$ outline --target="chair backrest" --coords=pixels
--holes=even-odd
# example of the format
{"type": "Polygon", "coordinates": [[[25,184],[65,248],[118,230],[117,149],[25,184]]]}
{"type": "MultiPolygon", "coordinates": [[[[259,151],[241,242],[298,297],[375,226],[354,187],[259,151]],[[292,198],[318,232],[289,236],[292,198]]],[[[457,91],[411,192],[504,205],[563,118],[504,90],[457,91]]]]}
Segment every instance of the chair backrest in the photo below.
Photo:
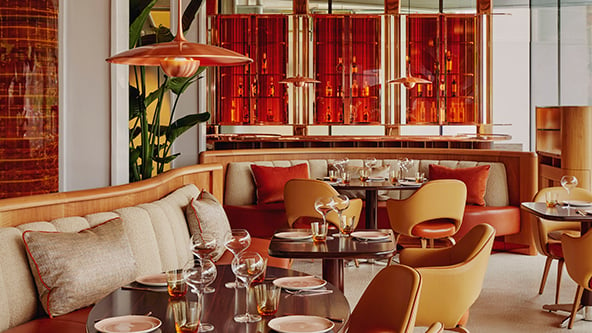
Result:
{"type": "Polygon", "coordinates": [[[374,277],[360,298],[350,317],[348,332],[392,332],[409,333],[414,331],[415,319],[418,306],[422,280],[418,271],[406,265],[392,265],[384,268],[374,277]]]}
{"type": "MultiPolygon", "coordinates": [[[[537,218],[538,219],[533,219],[534,224],[532,227],[534,242],[538,252],[543,255],[550,256],[546,245],[549,241],[549,232],[557,230],[580,230],[580,222],[560,222],[537,218]]],[[[544,202],[545,200],[546,193],[551,192],[557,192],[559,202],[568,199],[567,191],[562,187],[548,187],[540,190],[537,193],[534,197],[533,201],[538,202],[544,202]]],[[[569,199],[574,200],[592,201],[592,192],[582,188],[575,188],[570,191],[569,199]]]]}
{"type": "MultiPolygon", "coordinates": [[[[331,197],[339,194],[331,185],[323,181],[312,179],[292,179],[287,182],[284,188],[284,202],[287,219],[290,228],[299,217],[311,217],[322,218],[319,212],[315,210],[314,204],[317,198],[324,197],[331,197]]],[[[361,199],[353,199],[349,201],[351,206],[342,213],[349,216],[356,216],[356,226],[359,219],[363,204],[361,199]]],[[[327,216],[327,221],[337,226],[339,225],[338,216],[336,212],[332,211],[327,216]]]]}
{"type": "Polygon", "coordinates": [[[422,292],[416,320],[417,326],[427,326],[435,322],[442,322],[446,329],[454,328],[480,294],[495,236],[495,229],[489,224],[479,224],[471,229],[468,233],[453,246],[449,248],[435,249],[405,249],[401,251],[400,256],[401,263],[413,266],[421,273],[423,281],[422,292]]]}
{"type": "Polygon", "coordinates": [[[389,220],[391,227],[396,233],[406,235],[412,235],[412,230],[414,226],[422,222],[437,219],[447,219],[453,222],[458,230],[461,224],[466,203],[467,192],[466,186],[462,181],[450,179],[441,179],[427,182],[412,195],[408,199],[400,200],[389,199],[386,204],[389,220]]]}
{"type": "Polygon", "coordinates": [[[592,232],[588,232],[581,237],[574,237],[568,234],[563,234],[561,238],[563,253],[567,270],[571,278],[579,285],[589,290],[592,290],[590,283],[592,282],[592,260],[590,260],[589,254],[592,253],[592,232]]]}

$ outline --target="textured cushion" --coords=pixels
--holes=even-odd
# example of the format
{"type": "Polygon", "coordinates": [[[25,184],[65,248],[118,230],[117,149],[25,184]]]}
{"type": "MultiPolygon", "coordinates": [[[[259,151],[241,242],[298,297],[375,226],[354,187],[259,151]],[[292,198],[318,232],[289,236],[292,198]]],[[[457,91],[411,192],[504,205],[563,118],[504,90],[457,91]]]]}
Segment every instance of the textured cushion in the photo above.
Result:
{"type": "Polygon", "coordinates": [[[217,239],[217,250],[212,254],[212,258],[215,262],[224,254],[224,237],[231,230],[229,221],[223,208],[215,196],[204,190],[200,195],[192,200],[186,211],[187,221],[191,235],[211,234],[217,239]]]}
{"type": "Polygon", "coordinates": [[[127,238],[124,232],[122,219],[118,218],[76,233],[61,232],[25,231],[22,236],[29,256],[30,266],[35,278],[41,304],[50,317],[58,316],[92,304],[103,298],[111,292],[121,286],[134,280],[136,271],[134,258],[127,238]]]}
{"type": "Polygon", "coordinates": [[[265,204],[283,201],[283,193],[286,182],[292,179],[299,178],[309,178],[308,166],[304,163],[288,167],[270,167],[255,165],[251,165],[251,168],[257,190],[257,204],[265,204]]]}
{"type": "Polygon", "coordinates": [[[484,195],[485,195],[490,166],[486,165],[468,168],[449,168],[444,166],[433,164],[429,164],[429,180],[446,179],[455,179],[463,181],[467,188],[467,203],[483,206],[485,205],[484,195]]]}

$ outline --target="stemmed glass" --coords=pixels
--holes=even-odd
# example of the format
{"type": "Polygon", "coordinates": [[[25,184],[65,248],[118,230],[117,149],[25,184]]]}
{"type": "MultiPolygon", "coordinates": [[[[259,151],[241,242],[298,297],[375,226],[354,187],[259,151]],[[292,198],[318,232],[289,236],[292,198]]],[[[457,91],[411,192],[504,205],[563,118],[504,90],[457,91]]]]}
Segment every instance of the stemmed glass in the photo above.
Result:
{"type": "Polygon", "coordinates": [[[258,253],[249,251],[238,254],[233,260],[231,265],[232,271],[246,284],[245,314],[240,314],[233,317],[236,322],[256,322],[261,320],[261,316],[257,314],[250,314],[248,310],[250,287],[251,289],[251,281],[264,272],[264,260],[258,253]]]}
{"type": "MultiPolygon", "coordinates": [[[[225,235],[224,242],[224,246],[232,253],[235,259],[241,252],[246,250],[250,245],[251,239],[250,235],[248,231],[244,229],[233,229],[225,235]]],[[[231,288],[235,288],[239,286],[238,281],[238,277],[235,276],[235,281],[226,283],[224,287],[231,288]]]]}
{"type": "Polygon", "coordinates": [[[316,199],[314,205],[316,211],[320,213],[323,218],[323,223],[327,223],[326,218],[327,214],[333,210],[334,210],[335,202],[333,197],[322,197],[316,199]]]}
{"type": "MultiPolygon", "coordinates": [[[[217,275],[217,270],[215,264],[210,259],[204,258],[195,258],[186,264],[183,269],[183,275],[187,283],[191,288],[192,292],[196,293],[201,310],[201,318],[203,319],[204,310],[203,301],[205,288],[215,280],[217,275]]],[[[198,332],[208,332],[214,330],[214,326],[208,323],[204,323],[202,319],[200,323],[198,332]]]]}
{"type": "Polygon", "coordinates": [[[343,159],[335,161],[334,164],[336,167],[339,173],[338,177],[339,177],[343,178],[346,171],[349,160],[347,157],[344,157],[343,159]]]}
{"type": "Polygon", "coordinates": [[[343,223],[342,221],[342,217],[343,211],[349,208],[350,203],[350,199],[345,195],[341,194],[337,195],[332,198],[335,203],[334,206],[334,210],[337,212],[340,231],[341,235],[347,234],[343,231],[342,227],[343,223]]]}
{"type": "Polygon", "coordinates": [[[369,157],[364,160],[364,164],[366,168],[371,169],[375,167],[377,163],[377,161],[375,157],[369,157]]]}
{"type": "Polygon", "coordinates": [[[574,176],[566,175],[561,178],[560,182],[562,187],[567,191],[567,206],[568,212],[569,214],[570,204],[570,191],[578,185],[578,181],[576,177],[574,176]]]}
{"type": "MultiPolygon", "coordinates": [[[[191,248],[192,252],[197,258],[204,259],[211,259],[212,255],[217,248],[218,243],[216,238],[212,235],[208,234],[196,234],[191,235],[191,248]]],[[[207,287],[205,290],[206,293],[214,293],[215,289],[211,287],[207,287]]]]}

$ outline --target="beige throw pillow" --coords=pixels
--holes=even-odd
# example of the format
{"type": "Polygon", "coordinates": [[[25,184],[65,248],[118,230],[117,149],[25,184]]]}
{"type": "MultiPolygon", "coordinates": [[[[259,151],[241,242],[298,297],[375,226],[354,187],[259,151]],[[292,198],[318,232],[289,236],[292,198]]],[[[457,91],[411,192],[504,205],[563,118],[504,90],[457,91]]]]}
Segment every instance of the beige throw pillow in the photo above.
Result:
{"type": "Polygon", "coordinates": [[[224,245],[224,236],[231,231],[231,228],[226,214],[222,206],[215,196],[204,190],[203,190],[198,197],[193,199],[187,208],[186,213],[187,222],[192,235],[198,234],[211,234],[217,239],[217,247],[216,251],[212,253],[212,260],[217,261],[223,254],[225,250],[224,245]]]}
{"type": "Polygon", "coordinates": [[[23,232],[23,238],[29,257],[29,261],[36,283],[41,303],[44,309],[50,317],[64,315],[74,310],[94,304],[121,286],[135,279],[136,267],[132,252],[120,218],[116,218],[91,228],[76,232],[57,232],[27,231],[23,232]]]}

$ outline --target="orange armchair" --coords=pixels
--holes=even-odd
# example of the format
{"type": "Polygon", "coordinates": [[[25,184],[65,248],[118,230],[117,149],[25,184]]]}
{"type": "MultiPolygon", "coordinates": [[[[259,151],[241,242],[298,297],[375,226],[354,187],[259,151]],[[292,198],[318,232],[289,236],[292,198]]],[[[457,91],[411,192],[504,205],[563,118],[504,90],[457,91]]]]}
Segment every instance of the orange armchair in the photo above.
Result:
{"type": "MultiPolygon", "coordinates": [[[[560,292],[560,286],[564,261],[562,248],[560,240],[561,234],[566,232],[576,236],[580,234],[580,222],[561,222],[553,221],[537,218],[533,223],[532,229],[535,246],[538,252],[546,257],[545,265],[539,289],[539,294],[543,293],[551,265],[553,260],[557,260],[557,275],[555,297],[555,303],[558,303],[560,292]]],[[[567,192],[561,187],[548,187],[540,190],[535,196],[534,201],[543,203],[547,192],[557,192],[559,201],[567,200],[567,192]]],[[[592,193],[582,188],[575,188],[571,190],[570,199],[577,200],[592,201],[592,193]]]]}
{"type": "Polygon", "coordinates": [[[391,227],[396,234],[396,242],[403,235],[421,239],[422,248],[426,248],[426,239],[429,239],[432,247],[434,239],[447,238],[453,245],[455,240],[451,237],[458,231],[462,222],[466,201],[467,193],[466,186],[462,181],[450,179],[433,180],[425,184],[407,199],[401,200],[388,199],[386,203],[388,216],[391,227]]]}
{"type": "MultiPolygon", "coordinates": [[[[287,182],[284,188],[284,202],[287,219],[289,226],[293,227],[295,222],[302,218],[321,218],[320,214],[315,209],[314,204],[317,198],[322,197],[332,197],[340,194],[332,186],[325,182],[312,179],[292,179],[287,182]]],[[[363,203],[361,199],[350,199],[350,203],[349,208],[342,212],[344,215],[355,216],[354,229],[359,222],[360,216],[362,209],[363,203]]],[[[338,214],[332,210],[327,216],[327,222],[339,227],[338,214]]]]}
{"type": "Polygon", "coordinates": [[[572,329],[577,312],[580,308],[580,302],[584,289],[592,292],[592,262],[589,257],[589,254],[592,253],[592,232],[588,232],[581,237],[574,237],[568,234],[561,235],[561,241],[566,265],[569,276],[577,283],[577,288],[573,306],[568,326],[569,329],[572,329]]]}
{"type": "Polygon", "coordinates": [[[487,224],[479,224],[472,229],[452,247],[435,249],[409,248],[403,249],[400,253],[400,263],[416,268],[422,277],[423,283],[416,320],[416,324],[420,326],[427,326],[434,322],[441,322],[446,329],[462,332],[468,332],[463,323],[463,318],[480,294],[494,240],[495,232],[494,228],[487,224]]]}
{"type": "MultiPolygon", "coordinates": [[[[393,265],[382,269],[373,279],[365,290],[353,311],[346,326],[348,332],[386,332],[409,333],[414,332],[415,321],[422,282],[420,274],[413,268],[402,265],[393,265]]],[[[426,332],[434,333],[443,331],[443,325],[435,322],[426,332]]]]}

